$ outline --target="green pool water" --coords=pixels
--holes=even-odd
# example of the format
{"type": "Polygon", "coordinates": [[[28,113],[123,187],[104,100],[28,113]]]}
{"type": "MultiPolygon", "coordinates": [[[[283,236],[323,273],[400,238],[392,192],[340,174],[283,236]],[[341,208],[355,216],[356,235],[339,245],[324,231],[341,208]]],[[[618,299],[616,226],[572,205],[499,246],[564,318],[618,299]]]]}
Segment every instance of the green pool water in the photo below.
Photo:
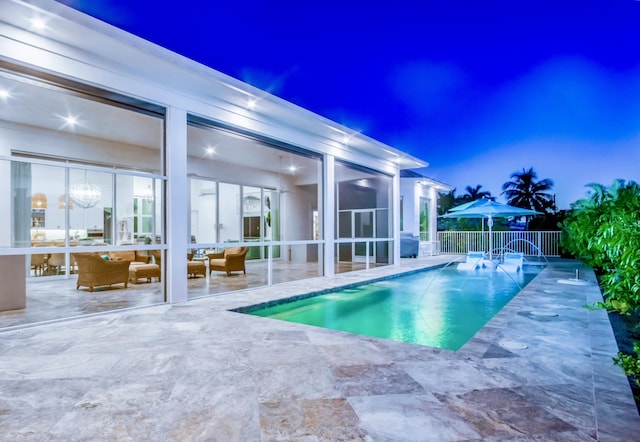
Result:
{"type": "Polygon", "coordinates": [[[530,281],[536,276],[540,269],[535,267],[513,274],[490,270],[460,271],[452,267],[436,269],[373,283],[259,309],[246,311],[248,314],[316,326],[358,334],[453,350],[458,350],[521,290],[530,281]]]}

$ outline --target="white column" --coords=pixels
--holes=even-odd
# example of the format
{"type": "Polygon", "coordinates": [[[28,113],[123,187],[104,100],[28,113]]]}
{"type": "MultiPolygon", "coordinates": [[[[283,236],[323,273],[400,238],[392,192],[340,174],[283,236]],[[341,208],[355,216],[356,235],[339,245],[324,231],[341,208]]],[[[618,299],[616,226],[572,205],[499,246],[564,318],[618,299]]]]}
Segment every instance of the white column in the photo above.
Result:
{"type": "Polygon", "coordinates": [[[392,211],[393,227],[391,231],[394,239],[393,248],[393,265],[400,265],[400,172],[398,169],[392,180],[392,211]]]}
{"type": "Polygon", "coordinates": [[[335,275],[335,265],[334,261],[335,251],[335,227],[337,215],[335,208],[335,158],[331,155],[325,155],[323,163],[323,195],[322,206],[323,214],[323,229],[325,242],[323,255],[324,263],[324,275],[330,277],[335,275]]]}
{"type": "MultiPolygon", "coordinates": [[[[325,211],[323,206],[324,202],[324,197],[325,191],[323,183],[324,179],[324,167],[325,161],[318,161],[317,163],[316,176],[318,180],[317,191],[317,196],[318,226],[318,238],[313,239],[322,239],[324,232],[324,215],[325,211]]],[[[318,275],[323,275],[327,274],[324,270],[325,266],[324,258],[326,254],[323,246],[319,243],[318,248],[318,260],[317,267],[318,275]]]]}
{"type": "Polygon", "coordinates": [[[187,119],[185,110],[174,108],[168,108],[166,118],[166,153],[167,175],[167,202],[166,206],[167,214],[167,242],[169,247],[167,255],[167,294],[169,303],[178,303],[187,301],[187,272],[186,245],[188,241],[188,201],[187,154],[187,119]]]}
{"type": "Polygon", "coordinates": [[[429,190],[430,205],[429,210],[429,241],[437,241],[437,227],[438,215],[437,211],[438,201],[438,193],[436,187],[430,187],[429,190]]]}
{"type": "MultiPolygon", "coordinates": [[[[16,246],[11,242],[13,226],[12,217],[16,215],[11,210],[12,204],[12,200],[15,190],[11,188],[11,162],[9,161],[0,160],[0,187],[6,191],[0,192],[0,212],[5,214],[0,231],[0,247],[9,247],[16,246]],[[11,189],[10,192],[6,189],[11,189]]],[[[6,152],[2,152],[2,147],[0,147],[0,156],[6,152]]]]}

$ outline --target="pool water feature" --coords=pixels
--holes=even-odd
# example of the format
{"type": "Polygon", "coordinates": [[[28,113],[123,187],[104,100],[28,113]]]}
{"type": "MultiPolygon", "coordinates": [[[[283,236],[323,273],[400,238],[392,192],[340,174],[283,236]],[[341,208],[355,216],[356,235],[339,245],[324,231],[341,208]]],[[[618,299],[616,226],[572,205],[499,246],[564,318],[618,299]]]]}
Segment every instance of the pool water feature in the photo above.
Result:
{"type": "Polygon", "coordinates": [[[460,271],[452,267],[425,271],[309,297],[266,307],[256,306],[240,309],[244,313],[375,337],[453,350],[458,350],[520,291],[541,269],[537,266],[526,266],[524,272],[508,273],[491,270],[460,271]]]}

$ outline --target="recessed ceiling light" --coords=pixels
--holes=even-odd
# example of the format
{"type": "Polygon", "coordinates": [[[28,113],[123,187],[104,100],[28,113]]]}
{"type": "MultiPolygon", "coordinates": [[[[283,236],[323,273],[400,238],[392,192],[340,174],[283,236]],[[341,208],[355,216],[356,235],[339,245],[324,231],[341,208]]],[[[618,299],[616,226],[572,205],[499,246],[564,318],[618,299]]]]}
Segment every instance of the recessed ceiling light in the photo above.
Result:
{"type": "Polygon", "coordinates": [[[247,108],[252,109],[254,109],[256,107],[257,101],[254,99],[249,99],[247,103],[247,108]]]}
{"type": "Polygon", "coordinates": [[[46,27],[46,22],[43,20],[39,18],[34,18],[30,20],[33,27],[38,30],[44,30],[46,27]]]}
{"type": "Polygon", "coordinates": [[[211,155],[215,154],[215,147],[208,146],[205,150],[205,151],[207,155],[211,155]]]}
{"type": "Polygon", "coordinates": [[[0,99],[6,100],[7,99],[11,96],[9,91],[5,89],[0,89],[0,99]]]}
{"type": "Polygon", "coordinates": [[[78,122],[78,121],[77,117],[73,116],[66,116],[68,117],[64,117],[65,123],[65,125],[67,125],[71,127],[74,127],[78,122]]]}
{"type": "Polygon", "coordinates": [[[288,168],[288,169],[290,172],[294,172],[298,169],[297,168],[296,166],[292,164],[292,166],[291,164],[288,168]]]}

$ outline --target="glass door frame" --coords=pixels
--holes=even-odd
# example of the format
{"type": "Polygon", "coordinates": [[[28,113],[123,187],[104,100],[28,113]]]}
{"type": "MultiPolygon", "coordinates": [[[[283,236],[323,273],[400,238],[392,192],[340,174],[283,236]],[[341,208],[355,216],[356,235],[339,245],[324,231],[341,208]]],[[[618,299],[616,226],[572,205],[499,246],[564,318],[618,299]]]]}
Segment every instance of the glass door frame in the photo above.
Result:
{"type": "MultiPolygon", "coordinates": [[[[352,239],[367,238],[376,238],[376,209],[372,208],[370,209],[358,209],[352,210],[351,220],[352,234],[352,239]],[[358,233],[362,231],[360,224],[355,221],[359,214],[360,216],[365,213],[370,215],[371,225],[371,234],[368,236],[359,236],[358,233]]],[[[352,262],[362,263],[367,262],[366,249],[368,243],[354,241],[352,244],[352,262]]],[[[369,262],[376,262],[376,248],[374,242],[368,242],[369,254],[369,262]]]]}

